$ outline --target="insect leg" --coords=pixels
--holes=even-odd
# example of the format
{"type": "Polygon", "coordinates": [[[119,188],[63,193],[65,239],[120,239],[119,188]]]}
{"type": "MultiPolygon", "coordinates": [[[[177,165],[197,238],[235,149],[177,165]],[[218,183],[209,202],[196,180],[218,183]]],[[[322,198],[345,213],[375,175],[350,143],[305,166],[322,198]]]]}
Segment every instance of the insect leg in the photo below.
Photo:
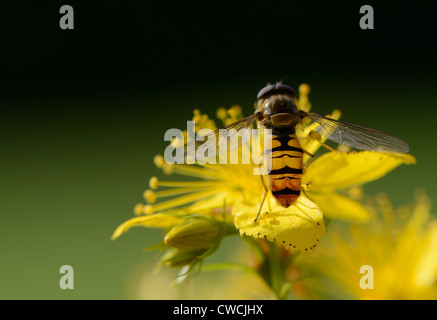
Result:
{"type": "MultiPolygon", "coordinates": [[[[303,152],[312,158],[305,164],[304,169],[305,171],[314,159],[315,158],[314,154],[312,154],[307,151],[303,149],[303,152]]],[[[308,199],[309,198],[305,191],[310,189],[311,183],[312,182],[305,182],[307,183],[303,186],[302,186],[301,190],[305,195],[308,199]]]]}
{"type": "Polygon", "coordinates": [[[261,210],[263,206],[265,200],[268,192],[268,190],[265,190],[263,198],[261,203],[260,206],[259,210],[256,217],[253,222],[255,223],[257,220],[261,212],[261,210]]]}
{"type": "Polygon", "coordinates": [[[310,153],[307,151],[303,149],[303,152],[312,158],[305,164],[304,168],[306,169],[311,163],[314,159],[315,155],[314,157],[314,154],[310,153]]]}
{"type": "MultiPolygon", "coordinates": [[[[263,198],[261,202],[259,210],[256,217],[253,222],[255,223],[257,220],[260,214],[264,203],[268,192],[268,189],[266,185],[264,180],[263,175],[260,175],[261,181],[265,191],[264,194],[263,198]]],[[[263,158],[258,165],[261,173],[261,165],[263,161],[263,158]]]]}
{"type": "Polygon", "coordinates": [[[338,150],[335,149],[328,145],[324,143],[320,142],[322,146],[333,152],[337,152],[338,150]]]}

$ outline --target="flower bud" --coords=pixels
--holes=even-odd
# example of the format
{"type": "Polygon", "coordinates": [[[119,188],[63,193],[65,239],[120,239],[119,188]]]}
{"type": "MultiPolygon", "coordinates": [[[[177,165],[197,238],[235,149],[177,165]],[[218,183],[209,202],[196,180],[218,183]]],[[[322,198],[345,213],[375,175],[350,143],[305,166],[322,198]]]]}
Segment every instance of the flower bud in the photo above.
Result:
{"type": "Polygon", "coordinates": [[[183,266],[191,264],[201,253],[197,252],[198,251],[193,252],[183,251],[176,249],[171,249],[167,251],[166,251],[164,255],[161,257],[160,262],[165,264],[169,267],[175,268],[179,268],[183,266]]]}
{"type": "Polygon", "coordinates": [[[165,243],[173,247],[183,251],[195,251],[211,247],[219,238],[221,231],[220,226],[203,218],[190,218],[172,228],[167,234],[164,239],[165,243]]]}

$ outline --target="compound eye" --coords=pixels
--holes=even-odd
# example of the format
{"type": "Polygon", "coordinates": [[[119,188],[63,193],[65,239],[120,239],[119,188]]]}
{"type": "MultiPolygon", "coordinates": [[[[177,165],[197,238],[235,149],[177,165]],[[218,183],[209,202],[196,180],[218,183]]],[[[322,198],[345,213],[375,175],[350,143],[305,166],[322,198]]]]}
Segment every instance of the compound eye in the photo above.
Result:
{"type": "Polygon", "coordinates": [[[297,95],[294,89],[291,87],[287,85],[280,83],[275,83],[277,84],[272,84],[268,85],[259,91],[258,96],[257,94],[257,99],[265,99],[273,95],[279,94],[283,94],[292,97],[290,98],[295,98],[297,95]]]}

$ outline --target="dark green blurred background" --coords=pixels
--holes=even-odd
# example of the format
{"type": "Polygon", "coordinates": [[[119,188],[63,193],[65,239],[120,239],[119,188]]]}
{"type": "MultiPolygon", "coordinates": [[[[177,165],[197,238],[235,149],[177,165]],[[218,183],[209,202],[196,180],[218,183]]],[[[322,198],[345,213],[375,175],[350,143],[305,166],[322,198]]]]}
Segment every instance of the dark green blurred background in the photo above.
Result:
{"type": "MultiPolygon", "coordinates": [[[[170,128],[184,128],[195,107],[214,116],[216,108],[241,104],[246,115],[251,113],[257,92],[268,82],[280,80],[296,88],[302,81],[311,84],[313,110],[324,115],[337,107],[343,111],[343,120],[390,132],[406,139],[418,161],[417,166],[403,166],[382,179],[366,185],[365,190],[372,195],[385,190],[396,205],[411,201],[416,187],[425,187],[432,199],[437,199],[435,183],[435,118],[437,114],[435,29],[430,2],[424,1],[408,5],[399,3],[375,5],[375,30],[359,29],[359,2],[319,4],[314,1],[260,2],[172,2],[152,1],[139,4],[109,1],[91,4],[70,0],[75,12],[75,30],[61,30],[58,24],[62,2],[42,5],[38,3],[3,8],[0,28],[2,43],[0,140],[1,144],[0,187],[1,196],[0,299],[114,299],[131,298],[132,275],[143,269],[148,273],[156,255],[140,251],[158,240],[161,232],[137,228],[112,243],[109,237],[119,224],[133,216],[133,207],[139,202],[151,176],[163,176],[152,164],[153,156],[164,151],[163,133],[170,128]],[[66,264],[73,266],[75,273],[75,290],[59,289],[59,267],[66,264]]],[[[228,241],[212,259],[220,260],[238,239],[228,241]]]]}

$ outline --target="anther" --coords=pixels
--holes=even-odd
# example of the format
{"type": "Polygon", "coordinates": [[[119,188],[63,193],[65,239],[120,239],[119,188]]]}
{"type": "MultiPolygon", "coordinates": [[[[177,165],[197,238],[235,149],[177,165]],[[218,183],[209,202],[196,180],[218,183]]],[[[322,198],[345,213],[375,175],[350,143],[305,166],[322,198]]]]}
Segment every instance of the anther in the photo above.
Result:
{"type": "Polygon", "coordinates": [[[310,92],[310,86],[307,84],[303,83],[299,86],[298,91],[299,89],[299,95],[302,96],[308,96],[310,92]]]}
{"type": "Polygon", "coordinates": [[[156,155],[153,160],[153,161],[156,166],[156,167],[161,168],[164,166],[165,162],[164,157],[161,155],[156,155]]]}
{"type": "Polygon", "coordinates": [[[134,208],[134,214],[138,216],[143,214],[143,210],[144,206],[143,204],[137,204],[134,208]]]}
{"type": "Polygon", "coordinates": [[[152,205],[145,205],[143,208],[143,213],[147,215],[153,214],[154,213],[154,209],[152,205]]]}
{"type": "Polygon", "coordinates": [[[150,188],[156,190],[158,187],[158,178],[156,177],[152,177],[149,182],[149,184],[150,188]]]}
{"type": "Polygon", "coordinates": [[[155,192],[154,191],[149,189],[150,190],[146,190],[143,195],[145,199],[148,203],[152,203],[156,202],[157,197],[156,196],[155,192]]]}
{"type": "Polygon", "coordinates": [[[216,114],[217,118],[223,121],[227,118],[227,112],[225,108],[222,107],[218,109],[216,114]]]}
{"type": "Polygon", "coordinates": [[[162,167],[163,171],[163,173],[167,175],[171,175],[173,171],[173,169],[172,165],[165,163],[164,163],[162,167]]]}

